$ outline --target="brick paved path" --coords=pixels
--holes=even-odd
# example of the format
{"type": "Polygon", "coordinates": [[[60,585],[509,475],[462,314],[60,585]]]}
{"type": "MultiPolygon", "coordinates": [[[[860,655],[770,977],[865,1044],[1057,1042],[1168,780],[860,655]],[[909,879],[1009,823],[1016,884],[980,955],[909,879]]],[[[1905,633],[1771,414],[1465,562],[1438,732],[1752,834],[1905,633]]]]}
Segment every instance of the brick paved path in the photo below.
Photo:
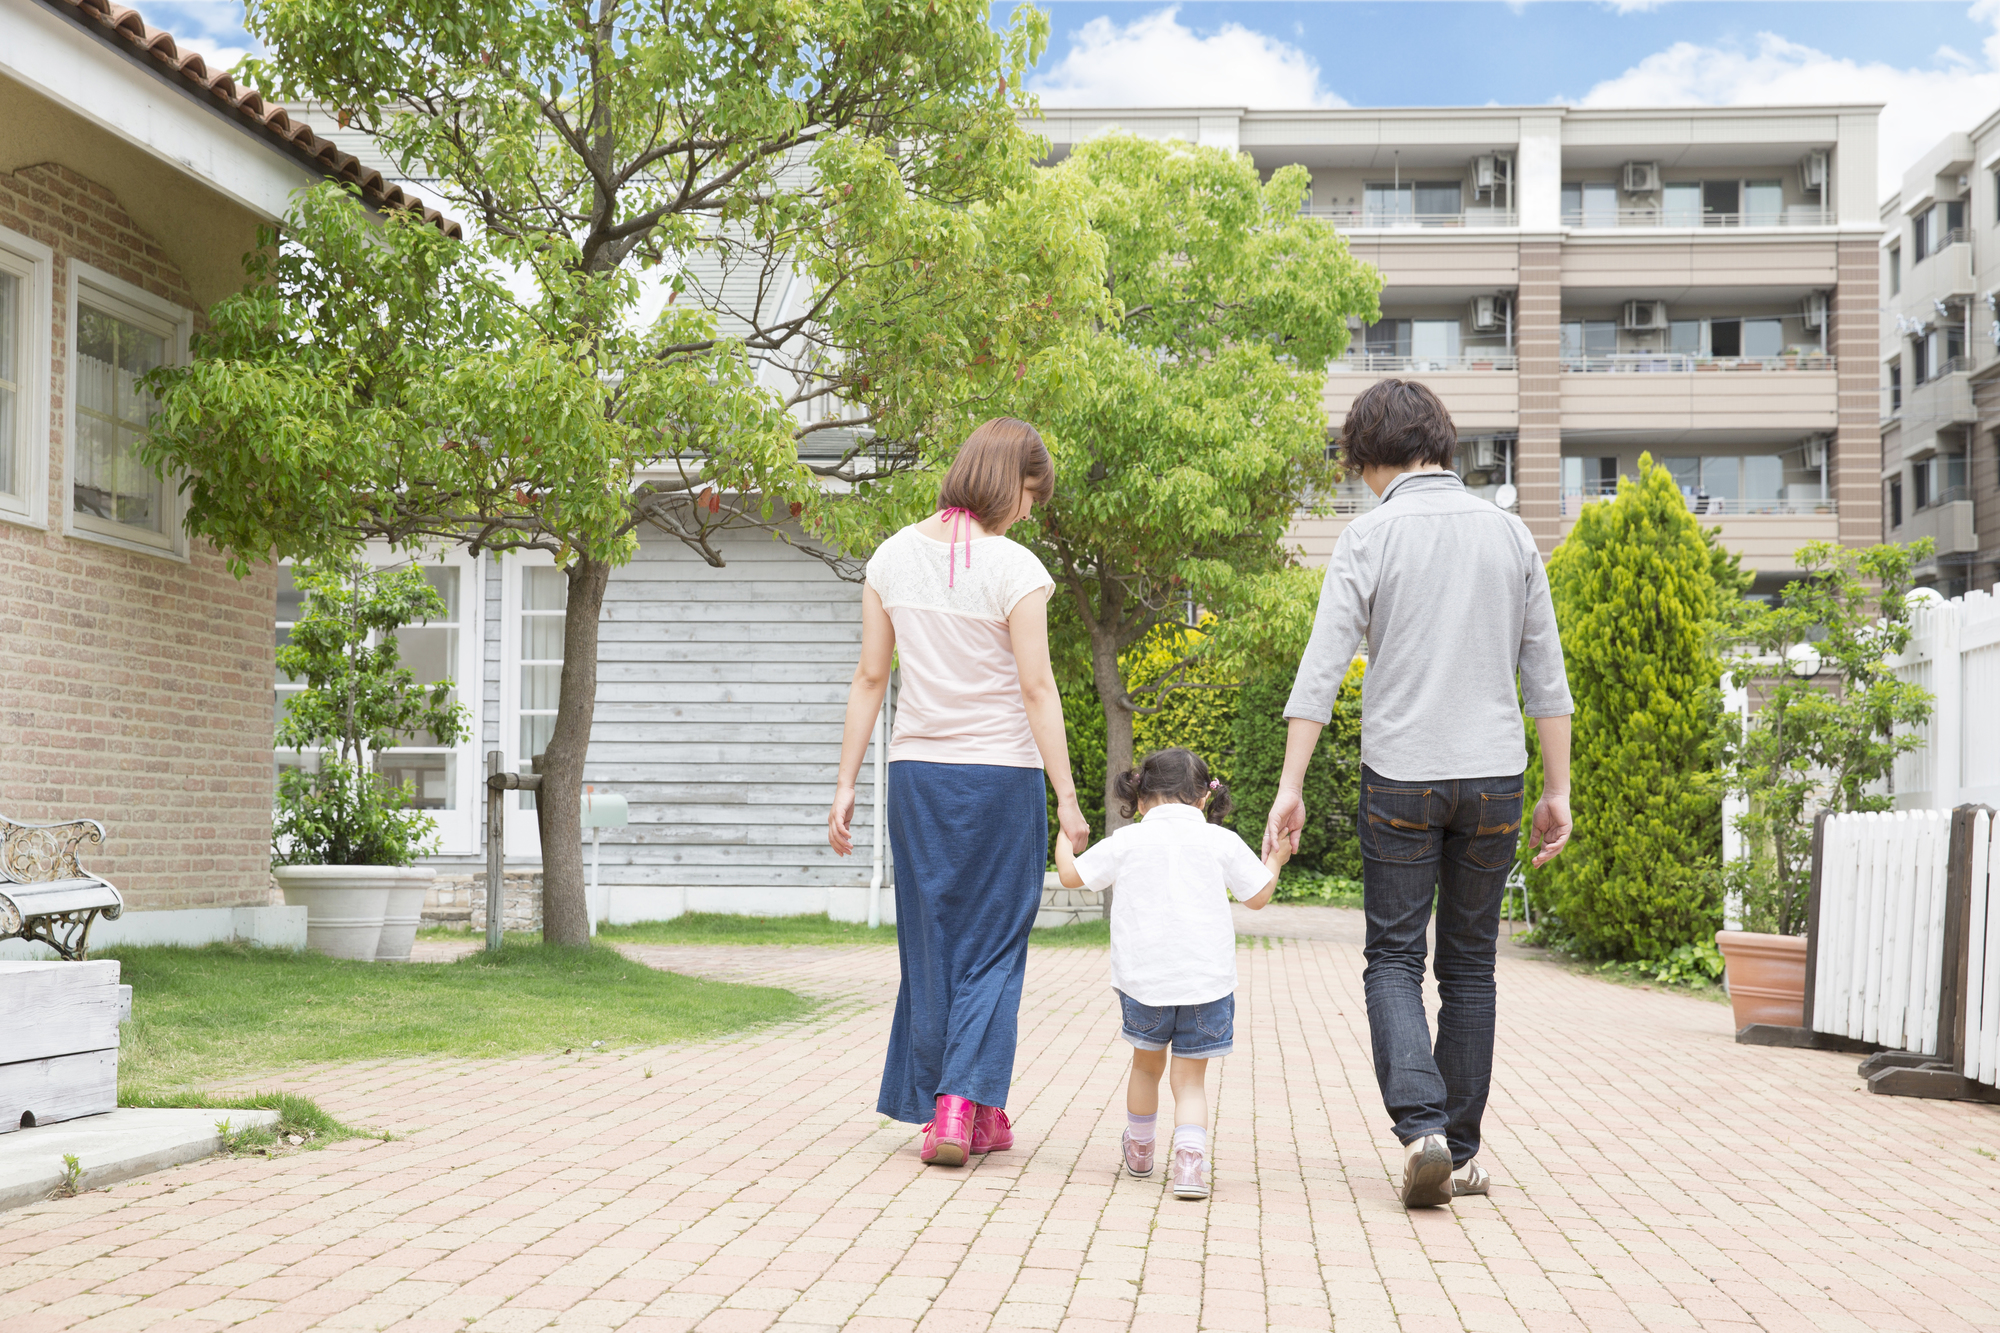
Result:
{"type": "Polygon", "coordinates": [[[1392,1196],[1397,1161],[1369,1072],[1354,915],[1321,908],[1256,922],[1317,937],[1272,939],[1242,949],[1238,1053],[1223,1062],[1215,1095],[1215,1197],[1195,1204],[1114,1171],[1125,1048],[1116,1040],[1101,951],[1033,951],[1014,1104],[1020,1147],[959,1172],[919,1167],[913,1132],[870,1111],[895,980],[893,950],[633,948],[646,962],[723,977],[752,976],[831,998],[809,1020],[702,1047],[505,1061],[397,1062],[304,1071],[286,1079],[344,1118],[398,1135],[275,1160],[214,1160],[79,1198],[0,1215],[0,1330],[344,1329],[516,1333],[532,1330],[1072,1329],[1799,1330],[2000,1328],[2000,1109],[1867,1096],[1848,1056],[1735,1047],[1722,1006],[1609,984],[1515,956],[1503,958],[1501,1050],[1488,1126],[1494,1197],[1411,1215],[1392,1196]]]}

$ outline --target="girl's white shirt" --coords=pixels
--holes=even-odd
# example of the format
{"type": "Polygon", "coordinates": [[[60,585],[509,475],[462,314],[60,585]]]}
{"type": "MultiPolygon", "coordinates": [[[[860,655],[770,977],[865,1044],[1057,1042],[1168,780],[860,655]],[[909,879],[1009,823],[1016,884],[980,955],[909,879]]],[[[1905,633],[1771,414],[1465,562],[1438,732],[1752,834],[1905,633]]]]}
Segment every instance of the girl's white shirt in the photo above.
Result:
{"type": "Polygon", "coordinates": [[[1209,1003],[1236,991],[1235,934],[1228,898],[1252,898],[1270,881],[1270,872],[1240,836],[1225,827],[1208,823],[1199,808],[1175,802],[1158,805],[1076,858],[1077,870],[1089,889],[1114,888],[1110,928],[1112,985],[1140,1004],[1157,1007],[1209,1003]]]}

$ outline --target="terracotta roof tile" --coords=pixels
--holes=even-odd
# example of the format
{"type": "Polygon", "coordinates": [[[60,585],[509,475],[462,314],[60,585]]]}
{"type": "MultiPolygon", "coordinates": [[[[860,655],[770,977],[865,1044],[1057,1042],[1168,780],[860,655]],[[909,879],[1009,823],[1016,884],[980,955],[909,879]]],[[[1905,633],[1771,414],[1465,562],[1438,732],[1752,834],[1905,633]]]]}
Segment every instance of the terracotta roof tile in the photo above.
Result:
{"type": "Polygon", "coordinates": [[[200,53],[180,50],[172,34],[147,25],[136,10],[104,0],[42,0],[45,4],[104,36],[142,62],[312,168],[329,177],[354,183],[368,203],[380,209],[412,210],[453,237],[461,235],[460,225],[320,136],[276,102],[268,102],[256,91],[239,87],[227,71],[210,71],[200,53]]]}

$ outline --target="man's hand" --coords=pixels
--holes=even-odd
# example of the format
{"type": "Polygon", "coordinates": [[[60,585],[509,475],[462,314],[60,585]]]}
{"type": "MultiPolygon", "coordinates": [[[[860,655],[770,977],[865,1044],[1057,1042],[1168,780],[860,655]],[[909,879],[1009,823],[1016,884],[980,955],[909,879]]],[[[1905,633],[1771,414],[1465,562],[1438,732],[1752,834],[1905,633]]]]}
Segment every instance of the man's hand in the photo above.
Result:
{"type": "Polygon", "coordinates": [[[1287,857],[1297,851],[1306,813],[1299,789],[1280,786],[1268,818],[1262,845],[1262,856],[1268,860],[1282,843],[1287,857]]]}
{"type": "Polygon", "coordinates": [[[1538,868],[1564,851],[1572,831],[1568,794],[1544,794],[1534,810],[1529,846],[1535,853],[1531,865],[1538,868]]]}

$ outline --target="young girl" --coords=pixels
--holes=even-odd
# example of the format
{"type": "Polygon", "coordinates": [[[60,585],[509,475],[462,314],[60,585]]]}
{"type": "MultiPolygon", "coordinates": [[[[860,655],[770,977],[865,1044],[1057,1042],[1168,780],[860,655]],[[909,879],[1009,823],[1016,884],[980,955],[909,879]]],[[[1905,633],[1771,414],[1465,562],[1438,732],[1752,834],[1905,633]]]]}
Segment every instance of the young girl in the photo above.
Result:
{"type": "Polygon", "coordinates": [[[1205,1073],[1208,1060],[1228,1054],[1233,1044],[1235,933],[1227,899],[1232,894],[1254,910],[1267,904],[1291,849],[1286,839],[1263,861],[1222,822],[1232,809],[1228,792],[1198,755],[1176,747],[1150,754],[1138,768],[1117,777],[1115,788],[1124,817],[1141,817],[1076,857],[1064,839],[1056,839],[1056,865],[1065,887],[1112,888],[1111,979],[1122,1009],[1122,1037],[1135,1048],[1127,1091],[1128,1125],[1122,1140],[1124,1166],[1136,1177],[1153,1171],[1159,1084],[1171,1045],[1175,1125],[1172,1148],[1172,1184],[1178,1198],[1207,1198],[1205,1073]]]}

